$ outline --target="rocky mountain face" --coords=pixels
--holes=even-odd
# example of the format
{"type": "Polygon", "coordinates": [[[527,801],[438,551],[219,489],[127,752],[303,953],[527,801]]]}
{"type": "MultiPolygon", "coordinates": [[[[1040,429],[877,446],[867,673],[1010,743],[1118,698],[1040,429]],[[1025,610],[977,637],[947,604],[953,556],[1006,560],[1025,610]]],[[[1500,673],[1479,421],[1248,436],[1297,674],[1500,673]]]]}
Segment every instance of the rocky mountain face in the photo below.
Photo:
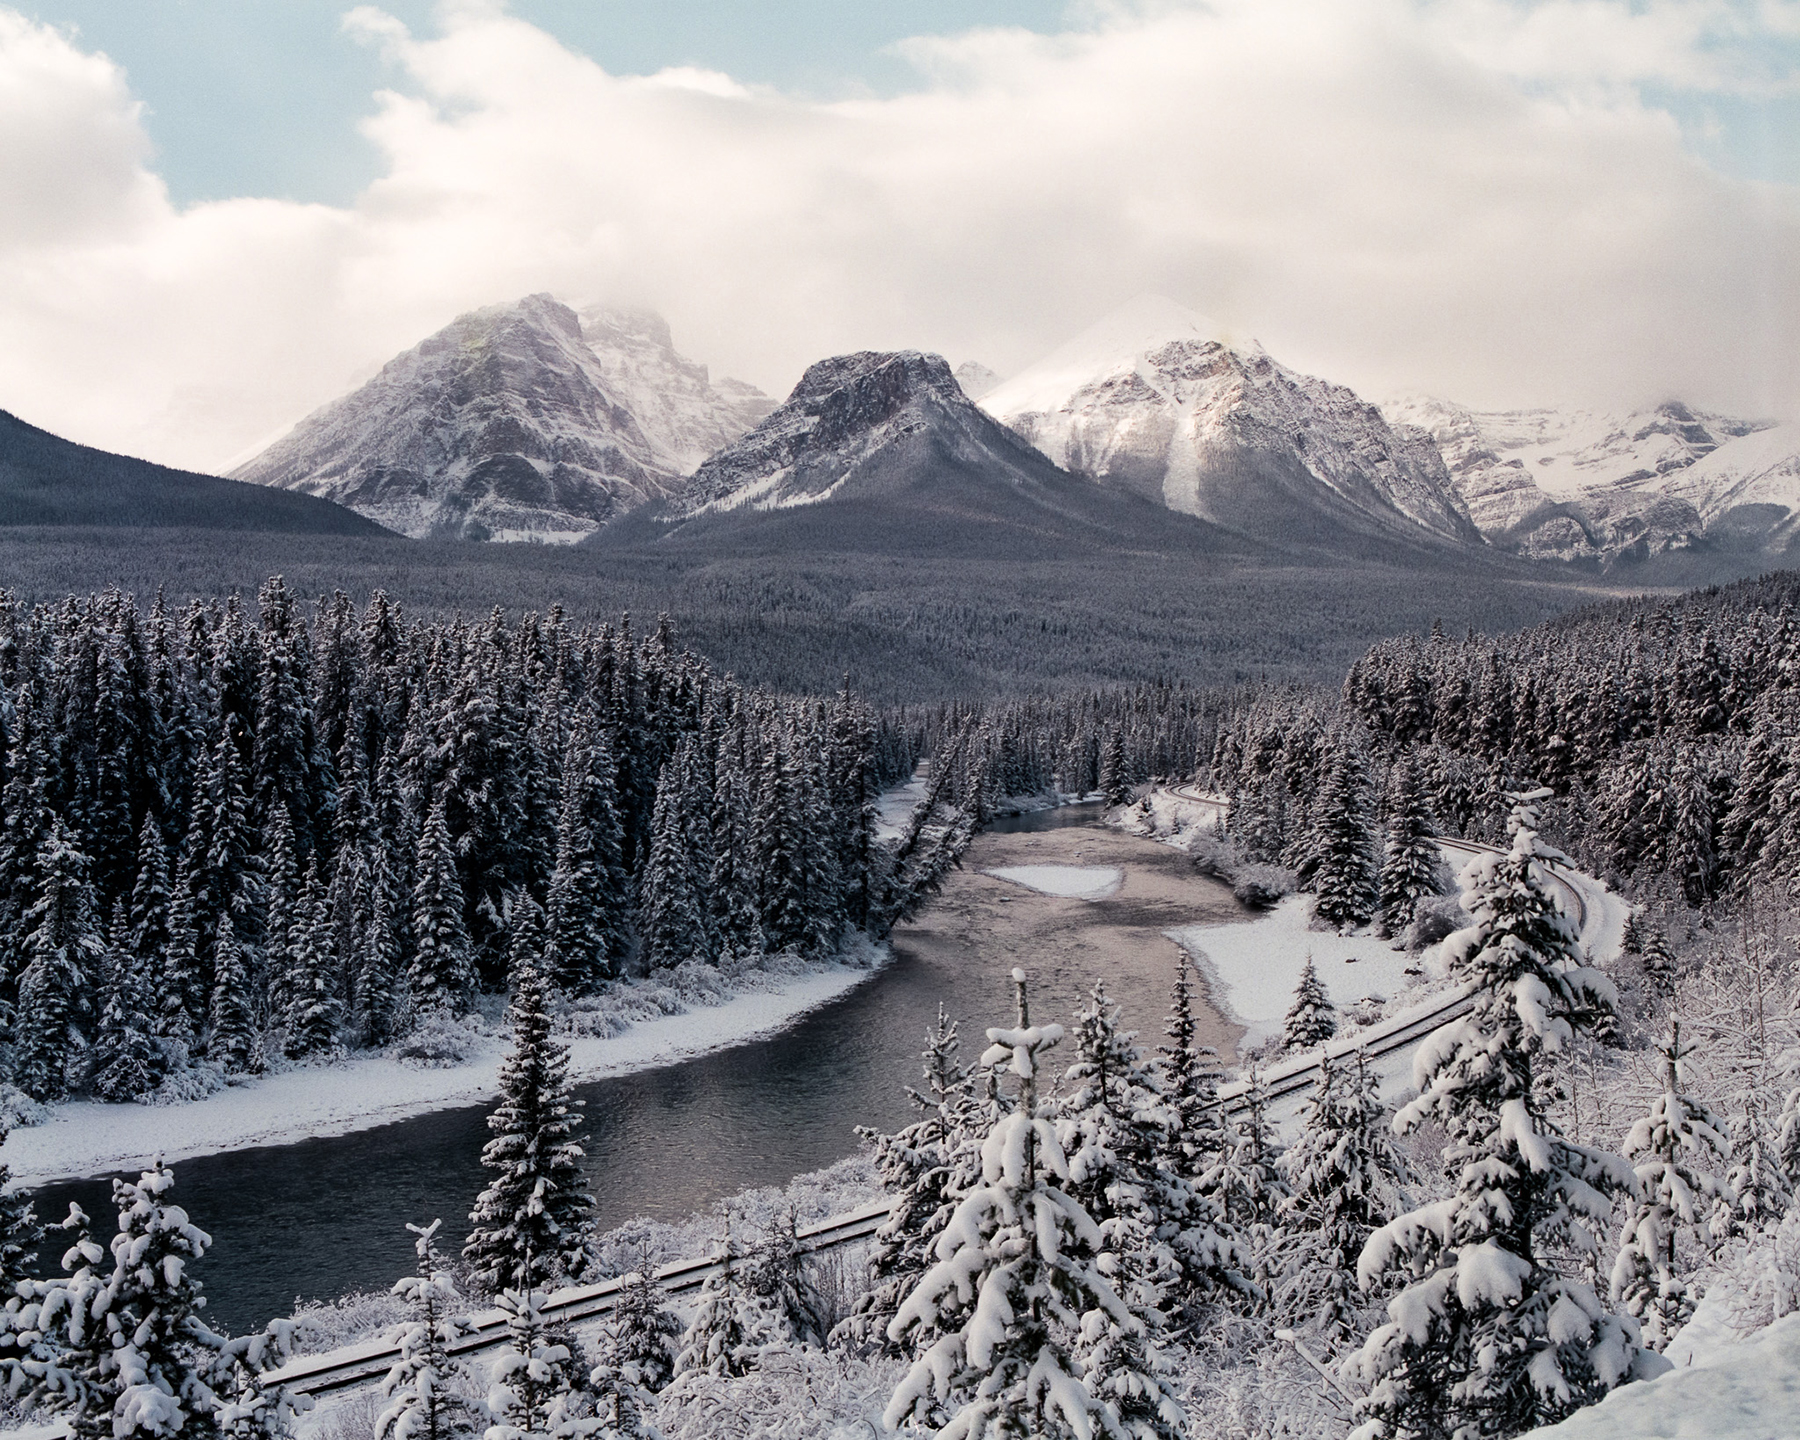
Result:
{"type": "Polygon", "coordinates": [[[966,361],[956,367],[954,375],[959,385],[970,399],[978,401],[1001,383],[1001,377],[990,368],[976,361],[966,361]]]}
{"type": "Polygon", "coordinates": [[[579,315],[547,294],[471,312],[388,363],[372,381],[302,420],[289,434],[233,473],[235,478],[329,498],[410,537],[440,536],[572,542],[636,506],[670,497],[704,456],[754,424],[773,402],[751,387],[733,381],[711,384],[706,369],[675,352],[666,323],[648,313],[596,308],[579,315]]]}
{"type": "Polygon", "coordinates": [[[1463,545],[1482,543],[1432,439],[1420,429],[1395,425],[1348,389],[1280,366],[1257,343],[1232,341],[1217,325],[1160,297],[1141,297],[981,398],[983,407],[1059,465],[1107,486],[1124,489],[1247,535],[1267,540],[1338,544],[1350,535],[1463,545]]]}
{"type": "Polygon", "coordinates": [[[1441,449],[1458,493],[1489,542],[1536,559],[1612,564],[1680,553],[1786,551],[1800,520],[1800,426],[1772,426],[1698,411],[1676,402],[1620,416],[1577,409],[1478,411],[1427,397],[1408,397],[1383,406],[1390,420],[1425,429],[1441,449]]]}

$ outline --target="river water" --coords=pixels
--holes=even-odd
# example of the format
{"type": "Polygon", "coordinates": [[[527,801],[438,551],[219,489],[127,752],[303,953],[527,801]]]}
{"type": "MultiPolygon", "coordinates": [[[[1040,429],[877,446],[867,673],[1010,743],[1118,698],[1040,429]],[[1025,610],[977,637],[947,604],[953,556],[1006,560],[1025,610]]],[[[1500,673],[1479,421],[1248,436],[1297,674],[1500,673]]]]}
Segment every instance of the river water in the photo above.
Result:
{"type": "MultiPolygon", "coordinates": [[[[679,1063],[580,1085],[589,1180],[603,1229],[638,1215],[676,1220],[746,1188],[778,1184],[854,1153],[856,1125],[896,1128],[912,1115],[902,1087],[917,1080],[921,1042],[941,1002],[963,1023],[965,1064],[980,1054],[984,1027],[1012,1023],[1010,968],[1021,963],[1033,974],[1034,1020],[1067,1019],[1095,973],[1104,973],[1130,1024],[1160,1031],[1170,971],[1164,962],[1114,961],[1085,938],[1070,949],[1055,941],[983,947],[980,934],[957,933],[949,945],[929,929],[930,916],[894,936],[894,962],[867,983],[773,1037],[679,1063]]],[[[385,1287],[412,1265],[411,1237],[403,1226],[442,1216],[446,1238],[460,1247],[471,1202],[485,1181],[478,1155],[488,1136],[485,1106],[441,1111],[352,1134],[188,1159],[176,1166],[176,1198],[216,1243],[197,1273],[208,1293],[211,1323],[240,1333],[292,1308],[293,1301],[385,1287]]],[[[1112,864],[1159,870],[1186,864],[1167,849],[1101,829],[1096,805],[1003,819],[976,839],[940,910],[962,918],[953,890],[997,916],[995,934],[1017,935],[1020,919],[1043,912],[1065,932],[1088,921],[1083,902],[1038,895],[979,874],[982,867],[1015,862],[1004,847],[1041,843],[1059,858],[1101,863],[1080,849],[1088,837],[1047,832],[1086,831],[1112,864]]],[[[94,1220],[99,1239],[113,1229],[108,1179],[45,1186],[36,1192],[39,1216],[59,1218],[75,1199],[94,1220]]]]}

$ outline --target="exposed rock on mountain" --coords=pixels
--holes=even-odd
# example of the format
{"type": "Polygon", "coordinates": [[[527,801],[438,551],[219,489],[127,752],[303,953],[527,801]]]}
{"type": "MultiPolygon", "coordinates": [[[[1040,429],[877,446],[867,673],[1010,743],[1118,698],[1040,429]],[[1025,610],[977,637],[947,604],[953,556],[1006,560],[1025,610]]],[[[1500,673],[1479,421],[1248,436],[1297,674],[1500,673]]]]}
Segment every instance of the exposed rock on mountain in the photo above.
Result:
{"type": "Polygon", "coordinates": [[[1442,450],[1458,492],[1490,542],[1535,558],[1604,563],[1641,560],[1670,552],[1743,549],[1781,551],[1793,539],[1800,502],[1800,435],[1793,426],[1774,427],[1693,410],[1676,402],[1621,416],[1582,410],[1534,409],[1485,413],[1423,396],[1384,405],[1391,420],[1426,428],[1442,450]]]}
{"type": "Polygon", "coordinates": [[[734,381],[712,386],[705,368],[675,353],[665,324],[653,314],[595,308],[581,316],[546,294],[472,312],[393,360],[369,383],[307,417],[292,432],[233,473],[237,478],[328,497],[415,538],[430,535],[557,541],[577,540],[626,510],[671,495],[703,456],[746,429],[770,407],[766,396],[734,381]]]}
{"type": "Polygon", "coordinates": [[[73,443],[0,411],[0,525],[158,528],[375,537],[389,533],[371,521],[331,502],[303,495],[285,494],[227,479],[190,473],[73,443]]]}
{"type": "Polygon", "coordinates": [[[1338,543],[1348,534],[1478,545],[1480,538],[1430,438],[1418,430],[1392,427],[1379,411],[1343,387],[1287,370],[1253,342],[1237,343],[1212,322],[1160,297],[1140,297],[981,399],[983,407],[1067,469],[1244,533],[1269,540],[1338,543]]]}

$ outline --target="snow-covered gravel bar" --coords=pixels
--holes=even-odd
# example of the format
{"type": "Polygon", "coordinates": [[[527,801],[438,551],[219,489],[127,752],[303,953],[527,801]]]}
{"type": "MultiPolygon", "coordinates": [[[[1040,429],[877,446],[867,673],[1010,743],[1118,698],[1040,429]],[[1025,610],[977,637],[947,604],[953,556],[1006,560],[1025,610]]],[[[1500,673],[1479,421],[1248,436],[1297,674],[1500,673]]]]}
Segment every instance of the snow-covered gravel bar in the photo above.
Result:
{"type": "Polygon", "coordinates": [[[1049,895],[1093,901],[1106,898],[1117,892],[1123,883],[1123,871],[1115,867],[1096,866],[1029,865],[988,869],[981,873],[1049,895]]]}
{"type": "MultiPolygon", "coordinates": [[[[362,1058],[260,1076],[188,1104],[156,1105],[74,1102],[54,1107],[46,1123],[12,1132],[0,1154],[20,1185],[136,1169],[160,1153],[169,1161],[370,1128],[434,1110],[481,1103],[498,1093],[498,1067],[507,1049],[502,1035],[466,1064],[444,1069],[418,1068],[384,1057],[362,1058]]],[[[875,969],[833,965],[791,979],[776,988],[743,992],[718,1005],[638,1022],[612,1038],[570,1037],[571,1074],[580,1081],[663,1066],[769,1035],[872,978],[875,969]]]]}
{"type": "Polygon", "coordinates": [[[1289,895],[1265,915],[1243,923],[1183,927],[1166,933],[1190,954],[1207,981],[1214,1006],[1247,1029],[1241,1045],[1247,1049],[1280,1030],[1309,954],[1334,1005],[1341,1010],[1368,995],[1390,1000],[1414,981],[1405,970],[1420,967],[1420,957],[1392,949],[1391,943],[1366,934],[1346,935],[1310,929],[1311,895],[1289,895]]]}

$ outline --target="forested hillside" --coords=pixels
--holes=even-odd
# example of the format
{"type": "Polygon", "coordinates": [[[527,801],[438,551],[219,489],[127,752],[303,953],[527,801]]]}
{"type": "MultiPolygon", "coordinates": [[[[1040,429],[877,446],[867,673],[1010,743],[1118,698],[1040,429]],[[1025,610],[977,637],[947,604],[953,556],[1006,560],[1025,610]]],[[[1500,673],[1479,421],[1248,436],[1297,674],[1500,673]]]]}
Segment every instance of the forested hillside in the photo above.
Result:
{"type": "Polygon", "coordinates": [[[254,617],[233,601],[142,609],[117,591],[31,608],[0,595],[0,679],[6,760],[0,795],[0,997],[9,1018],[6,1074],[31,1097],[52,1100],[80,1088],[113,1100],[142,1096],[199,1057],[227,1071],[255,1070],[277,1047],[290,1058],[385,1042],[465,1009],[474,992],[506,984],[506,939],[523,909],[543,908],[550,978],[576,997],[623,975],[695,963],[753,967],[767,953],[828,954],[848,928],[883,934],[955,857],[966,828],[915,832],[898,851],[875,841],[874,797],[914,764],[908,742],[847,690],[823,702],[782,700],[721,678],[660,629],[640,637],[628,625],[572,628],[560,614],[433,624],[412,621],[379,590],[359,614],[342,593],[312,607],[276,579],[263,584],[254,617]]]}

